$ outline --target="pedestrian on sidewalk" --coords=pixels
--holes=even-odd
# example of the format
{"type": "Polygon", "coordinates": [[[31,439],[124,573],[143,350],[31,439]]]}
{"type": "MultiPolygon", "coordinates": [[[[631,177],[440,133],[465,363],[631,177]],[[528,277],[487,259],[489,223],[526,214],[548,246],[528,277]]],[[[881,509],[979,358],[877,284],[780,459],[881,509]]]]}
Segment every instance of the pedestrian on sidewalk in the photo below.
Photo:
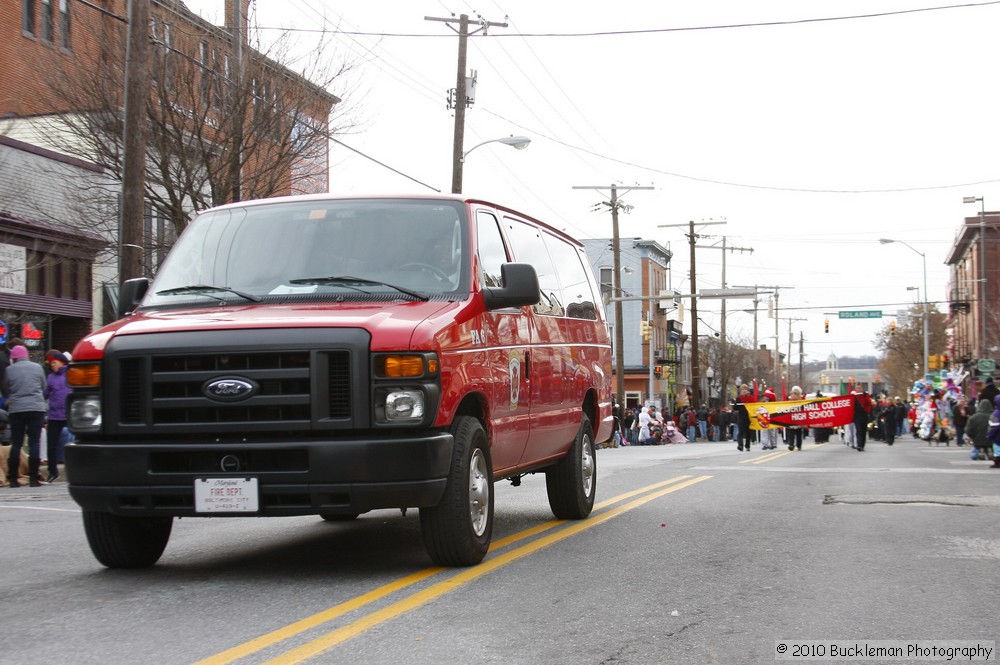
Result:
{"type": "Polygon", "coordinates": [[[970,455],[971,459],[976,460],[980,459],[987,460],[991,457],[991,444],[987,437],[990,418],[993,408],[988,400],[983,399],[978,402],[976,411],[969,419],[965,428],[965,435],[969,440],[972,447],[970,455]]]}
{"type": "Polygon", "coordinates": [[[69,360],[66,355],[54,349],[47,354],[46,361],[52,370],[48,375],[44,396],[48,403],[48,419],[46,428],[48,471],[47,482],[52,483],[59,478],[59,469],[58,464],[62,462],[63,453],[61,443],[61,438],[67,423],[67,416],[66,409],[67,399],[72,390],[67,384],[66,373],[69,360]]]}
{"type": "Polygon", "coordinates": [[[965,398],[960,398],[952,413],[952,423],[955,429],[956,446],[964,446],[964,430],[971,415],[965,398]]]}
{"type": "Polygon", "coordinates": [[[0,389],[7,400],[7,409],[11,431],[11,448],[8,460],[8,480],[12,488],[19,487],[18,474],[21,451],[26,433],[28,444],[29,470],[30,486],[35,487],[42,486],[39,478],[41,433],[46,412],[46,403],[44,395],[46,380],[44,371],[40,365],[31,361],[26,346],[16,345],[11,350],[10,355],[11,365],[6,368],[0,389]]]}
{"type": "Polygon", "coordinates": [[[989,420],[989,427],[987,437],[992,446],[994,461],[992,468],[1000,468],[1000,394],[994,398],[995,409],[992,413],[989,420]]]}
{"type": "Polygon", "coordinates": [[[709,440],[708,427],[708,410],[704,404],[698,406],[696,413],[698,432],[701,438],[705,440],[709,440]]]}

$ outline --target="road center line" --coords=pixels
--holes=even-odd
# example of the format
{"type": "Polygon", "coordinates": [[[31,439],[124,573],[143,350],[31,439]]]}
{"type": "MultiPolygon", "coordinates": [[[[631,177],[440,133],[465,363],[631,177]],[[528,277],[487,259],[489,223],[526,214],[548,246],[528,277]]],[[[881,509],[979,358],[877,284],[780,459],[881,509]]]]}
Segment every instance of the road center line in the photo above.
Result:
{"type": "Polygon", "coordinates": [[[471,568],[465,569],[452,577],[437,583],[389,606],[313,640],[265,663],[265,665],[290,665],[303,662],[371,628],[417,608],[465,584],[537,551],[596,526],[659,497],[711,478],[713,476],[700,476],[651,493],[583,521],[575,521],[565,528],[500,555],[471,568]]]}
{"type": "MultiPolygon", "coordinates": [[[[693,479],[688,475],[683,475],[620,495],[596,504],[594,508],[602,508],[648,492],[652,493],[582,521],[574,521],[567,528],[518,548],[486,560],[475,567],[463,570],[454,576],[439,582],[426,589],[301,646],[268,663],[298,663],[314,656],[370,628],[416,608],[464,584],[527,555],[603,522],[664,495],[713,477],[703,476],[693,479]]],[[[224,665],[271,646],[387,596],[449,569],[441,567],[431,567],[419,571],[345,602],[200,661],[194,665],[224,665]]],[[[567,523],[567,520],[553,520],[495,541],[490,545],[492,551],[567,523]]]]}

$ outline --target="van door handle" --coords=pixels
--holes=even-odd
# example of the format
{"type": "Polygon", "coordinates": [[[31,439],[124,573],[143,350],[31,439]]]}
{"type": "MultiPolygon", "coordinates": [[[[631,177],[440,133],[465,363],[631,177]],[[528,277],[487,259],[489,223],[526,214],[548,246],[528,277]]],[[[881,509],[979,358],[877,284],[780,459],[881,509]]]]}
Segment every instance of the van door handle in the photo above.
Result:
{"type": "Polygon", "coordinates": [[[530,353],[526,352],[524,362],[524,373],[525,379],[530,379],[530,353]]]}

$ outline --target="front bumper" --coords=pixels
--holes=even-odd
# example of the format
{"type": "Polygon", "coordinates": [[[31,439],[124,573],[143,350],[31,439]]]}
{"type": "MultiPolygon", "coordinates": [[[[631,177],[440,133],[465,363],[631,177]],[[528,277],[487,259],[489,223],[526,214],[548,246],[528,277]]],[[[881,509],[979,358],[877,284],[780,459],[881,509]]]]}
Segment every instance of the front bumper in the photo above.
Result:
{"type": "Polygon", "coordinates": [[[257,441],[250,443],[187,442],[183,443],[99,442],[82,441],[68,445],[65,452],[70,495],[83,509],[123,515],[208,516],[195,510],[194,485],[196,478],[256,477],[259,489],[259,512],[236,513],[232,516],[280,516],[314,514],[358,514],[381,508],[427,507],[437,505],[445,489],[454,442],[450,432],[430,432],[416,436],[290,441],[257,441]]]}

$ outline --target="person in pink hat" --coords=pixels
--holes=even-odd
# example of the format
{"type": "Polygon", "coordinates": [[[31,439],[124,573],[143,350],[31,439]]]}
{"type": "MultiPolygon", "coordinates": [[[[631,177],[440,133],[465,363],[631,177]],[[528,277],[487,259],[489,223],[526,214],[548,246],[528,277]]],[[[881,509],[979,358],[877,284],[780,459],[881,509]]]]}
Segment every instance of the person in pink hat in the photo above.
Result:
{"type": "Polygon", "coordinates": [[[22,446],[27,433],[30,486],[36,487],[41,485],[39,478],[41,432],[46,414],[46,401],[44,395],[46,380],[44,371],[40,365],[31,361],[26,346],[16,345],[11,348],[10,357],[11,364],[5,371],[0,389],[7,400],[7,408],[12,439],[12,445],[8,462],[8,480],[12,488],[19,487],[18,478],[18,467],[20,462],[22,446]]]}

